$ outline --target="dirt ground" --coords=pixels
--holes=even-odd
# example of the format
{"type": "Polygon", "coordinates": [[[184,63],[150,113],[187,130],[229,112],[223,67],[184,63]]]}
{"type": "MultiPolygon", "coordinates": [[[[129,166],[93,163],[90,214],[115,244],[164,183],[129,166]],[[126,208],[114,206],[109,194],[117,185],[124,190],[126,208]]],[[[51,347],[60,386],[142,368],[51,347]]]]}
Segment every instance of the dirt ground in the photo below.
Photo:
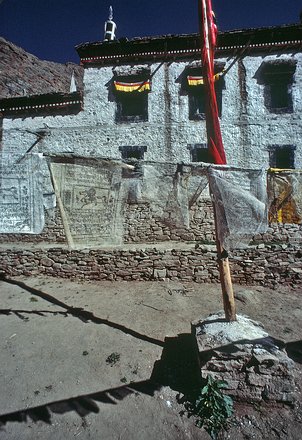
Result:
{"type": "MultiPolygon", "coordinates": [[[[60,279],[23,277],[0,281],[1,308],[0,313],[0,439],[44,439],[112,439],[123,440],[210,439],[209,435],[195,426],[194,419],[179,415],[183,407],[178,402],[178,396],[186,393],[196,382],[196,355],[190,329],[191,320],[202,319],[222,308],[220,286],[191,283],[161,282],[92,282],[78,283],[60,279]]],[[[294,408],[260,405],[235,404],[236,410],[228,431],[221,433],[220,439],[300,439],[302,427],[301,398],[301,366],[302,360],[301,327],[302,310],[301,291],[284,286],[271,290],[261,287],[234,286],[238,312],[262,323],[270,335],[285,342],[289,356],[296,362],[297,403],[294,408]]]]}

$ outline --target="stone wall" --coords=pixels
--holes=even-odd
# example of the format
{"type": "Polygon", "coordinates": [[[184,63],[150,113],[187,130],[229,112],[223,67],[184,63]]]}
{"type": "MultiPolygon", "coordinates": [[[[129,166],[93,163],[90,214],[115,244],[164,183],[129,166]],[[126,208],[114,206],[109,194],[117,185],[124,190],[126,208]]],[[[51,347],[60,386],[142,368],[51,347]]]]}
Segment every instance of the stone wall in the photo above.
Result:
{"type": "MultiPolygon", "coordinates": [[[[64,151],[86,157],[94,156],[121,159],[121,146],[142,146],[146,151],[144,159],[159,162],[189,162],[192,145],[206,143],[206,125],[204,120],[196,121],[189,120],[189,98],[182,86],[183,78],[188,67],[196,62],[189,60],[175,61],[167,63],[147,63],[141,66],[149,69],[152,77],[152,89],[148,96],[148,121],[134,123],[119,123],[116,119],[116,102],[110,87],[115,70],[115,66],[93,67],[85,70],[84,83],[84,109],[78,115],[38,116],[23,118],[4,118],[1,147],[1,165],[9,167],[22,159],[27,151],[59,155],[64,151]],[[37,135],[43,131],[43,137],[37,135]]],[[[202,199],[190,211],[190,225],[189,229],[169,226],[152,214],[148,204],[126,205],[125,213],[123,249],[109,250],[68,251],[61,219],[57,209],[55,217],[47,216],[44,232],[39,235],[0,235],[2,271],[14,275],[37,273],[80,279],[177,279],[185,281],[210,282],[219,280],[214,248],[208,249],[202,246],[215,243],[213,215],[210,199],[202,199]],[[140,251],[144,243],[156,243],[153,250],[140,251]],[[128,250],[134,242],[140,245],[138,250],[128,250]],[[182,249],[171,250],[172,242],[182,249]],[[161,251],[160,242],[166,248],[161,251]],[[191,247],[186,249],[188,241],[191,247]]],[[[225,85],[222,95],[222,114],[220,119],[226,153],[229,165],[244,167],[269,167],[269,147],[273,145],[295,145],[295,168],[302,168],[302,128],[300,91],[302,80],[302,53],[286,51],[266,54],[248,54],[230,69],[224,79],[225,85]],[[292,86],[293,113],[273,113],[266,106],[264,100],[264,85],[256,78],[263,61],[296,60],[295,80],[292,86]]],[[[302,242],[302,225],[271,225],[267,233],[253,238],[256,247],[234,252],[231,260],[234,280],[241,283],[259,283],[273,286],[277,281],[292,283],[300,282],[301,259],[299,246],[302,242]]],[[[134,66],[121,66],[117,69],[126,71],[134,66]]],[[[228,63],[228,59],[220,57],[219,62],[228,63]]]]}
{"type": "Polygon", "coordinates": [[[40,234],[0,234],[0,243],[21,243],[51,243],[55,244],[62,243],[67,243],[64,229],[61,216],[58,207],[52,212],[45,211],[45,226],[43,232],[40,234]]]}
{"type": "MultiPolygon", "coordinates": [[[[159,218],[153,215],[150,204],[146,203],[133,204],[126,204],[124,211],[125,220],[124,225],[124,236],[123,241],[126,243],[143,243],[171,241],[181,241],[185,242],[192,241],[199,241],[205,243],[215,243],[213,211],[210,199],[202,199],[190,209],[190,228],[172,226],[166,224],[159,218]]],[[[19,242],[23,242],[38,243],[42,242],[49,243],[66,243],[65,233],[60,213],[58,208],[51,214],[46,214],[46,222],[44,230],[42,234],[35,235],[31,234],[0,234],[0,243],[19,242]]]]}
{"type": "Polygon", "coordinates": [[[206,198],[198,201],[190,210],[190,221],[189,228],[173,226],[163,222],[162,219],[153,215],[149,204],[132,204],[126,205],[125,214],[125,219],[124,242],[129,243],[144,243],[170,241],[180,241],[184,242],[199,241],[205,243],[215,243],[214,220],[211,200],[206,198]]]}
{"type": "MultiPolygon", "coordinates": [[[[2,245],[0,249],[0,262],[1,272],[9,276],[24,276],[42,275],[59,277],[78,280],[146,281],[153,280],[166,280],[186,282],[192,281],[202,283],[207,282],[219,282],[219,276],[215,246],[209,245],[194,246],[170,242],[169,246],[165,244],[138,246],[134,247],[129,245],[119,249],[100,249],[70,250],[64,245],[53,247],[39,245],[23,246],[16,244],[2,245]]],[[[234,252],[230,259],[230,263],[233,282],[245,285],[262,285],[273,287],[280,283],[291,285],[302,284],[302,251],[296,246],[290,244],[276,245],[266,245],[252,246],[247,249],[234,252]]]]}
{"type": "MultiPolygon", "coordinates": [[[[190,208],[190,223],[189,228],[172,226],[166,224],[159,218],[153,215],[149,203],[130,204],[126,204],[124,214],[125,218],[124,227],[124,243],[152,243],[172,241],[181,242],[197,242],[197,244],[215,244],[215,239],[214,220],[212,204],[210,198],[202,198],[190,208]]],[[[57,207],[51,215],[46,212],[46,224],[43,233],[38,235],[28,234],[0,234],[0,243],[12,243],[21,241],[25,243],[51,243],[56,244],[67,243],[60,213],[57,207]]],[[[252,243],[257,245],[278,243],[298,245],[302,243],[302,225],[292,224],[271,224],[265,234],[259,234],[253,237],[252,243]]]]}
{"type": "MultiPolygon", "coordinates": [[[[28,275],[44,275],[81,280],[160,280],[206,282],[219,282],[219,276],[216,255],[213,212],[211,202],[207,197],[199,200],[190,210],[190,228],[179,228],[168,226],[152,215],[149,204],[127,204],[125,209],[124,244],[120,247],[105,249],[68,250],[64,230],[59,210],[55,209],[55,215],[46,217],[46,227],[41,235],[0,234],[0,271],[10,276],[28,275]]],[[[259,284],[272,287],[280,283],[291,285],[302,284],[302,225],[272,224],[265,233],[254,237],[253,244],[246,249],[233,251],[230,257],[231,273],[234,282],[245,285],[259,284]]]]}

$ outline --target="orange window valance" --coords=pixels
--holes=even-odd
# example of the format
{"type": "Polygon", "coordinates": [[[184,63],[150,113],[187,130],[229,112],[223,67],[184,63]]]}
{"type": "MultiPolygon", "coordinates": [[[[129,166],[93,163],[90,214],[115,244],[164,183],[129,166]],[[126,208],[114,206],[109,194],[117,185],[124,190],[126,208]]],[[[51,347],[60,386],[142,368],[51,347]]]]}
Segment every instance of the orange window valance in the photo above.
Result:
{"type": "MultiPolygon", "coordinates": [[[[195,86],[202,85],[204,84],[204,80],[202,76],[189,76],[191,75],[187,76],[188,85],[191,86],[195,86]]],[[[216,81],[220,78],[221,74],[222,73],[218,73],[214,75],[214,81],[216,81]]]]}
{"type": "Polygon", "coordinates": [[[114,86],[116,91],[121,92],[141,92],[150,91],[151,89],[151,84],[150,80],[145,80],[147,81],[135,82],[128,82],[114,81],[114,86]]]}

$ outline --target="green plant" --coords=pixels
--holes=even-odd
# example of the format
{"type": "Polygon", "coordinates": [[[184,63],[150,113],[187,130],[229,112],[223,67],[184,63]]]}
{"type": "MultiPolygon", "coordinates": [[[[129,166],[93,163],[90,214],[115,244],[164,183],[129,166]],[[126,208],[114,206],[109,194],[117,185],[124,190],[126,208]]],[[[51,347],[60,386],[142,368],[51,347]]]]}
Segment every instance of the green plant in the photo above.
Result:
{"type": "Polygon", "coordinates": [[[213,439],[216,439],[219,431],[227,426],[228,418],[232,416],[233,412],[233,401],[230,396],[223,394],[223,389],[227,387],[227,382],[222,380],[215,380],[209,374],[205,380],[204,386],[200,389],[195,398],[186,404],[186,407],[189,413],[189,416],[194,415],[196,418],[196,425],[201,428],[203,426],[213,439]]]}

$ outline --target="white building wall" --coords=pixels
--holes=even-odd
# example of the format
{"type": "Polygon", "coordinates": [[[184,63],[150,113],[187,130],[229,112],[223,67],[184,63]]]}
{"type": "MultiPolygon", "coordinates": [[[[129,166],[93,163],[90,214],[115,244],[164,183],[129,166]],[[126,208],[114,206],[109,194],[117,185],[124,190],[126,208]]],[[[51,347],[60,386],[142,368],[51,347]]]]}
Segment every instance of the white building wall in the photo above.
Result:
{"type": "MultiPolygon", "coordinates": [[[[205,121],[189,121],[188,95],[181,93],[180,76],[189,62],[177,62],[145,64],[151,69],[152,81],[152,90],[148,97],[148,109],[149,117],[147,122],[115,123],[116,104],[110,92],[109,85],[113,77],[113,67],[89,68],[85,70],[84,81],[84,110],[77,115],[65,116],[32,117],[3,120],[2,159],[5,164],[9,164],[22,157],[37,139],[35,132],[46,130],[47,136],[31,150],[49,153],[72,152],[78,155],[99,156],[121,158],[119,146],[146,146],[145,160],[160,161],[190,161],[190,153],[188,148],[189,144],[206,143],[205,121]]],[[[221,126],[226,153],[229,164],[247,167],[268,167],[268,145],[296,145],[295,162],[296,168],[302,168],[302,101],[301,97],[302,75],[302,53],[291,53],[263,56],[247,56],[239,63],[235,63],[225,77],[225,88],[223,92],[223,100],[221,126]],[[264,86],[258,83],[255,75],[263,61],[275,59],[297,59],[295,78],[292,90],[294,112],[286,114],[273,114],[264,106],[264,86]]],[[[228,64],[231,60],[219,59],[228,64]]]]}

